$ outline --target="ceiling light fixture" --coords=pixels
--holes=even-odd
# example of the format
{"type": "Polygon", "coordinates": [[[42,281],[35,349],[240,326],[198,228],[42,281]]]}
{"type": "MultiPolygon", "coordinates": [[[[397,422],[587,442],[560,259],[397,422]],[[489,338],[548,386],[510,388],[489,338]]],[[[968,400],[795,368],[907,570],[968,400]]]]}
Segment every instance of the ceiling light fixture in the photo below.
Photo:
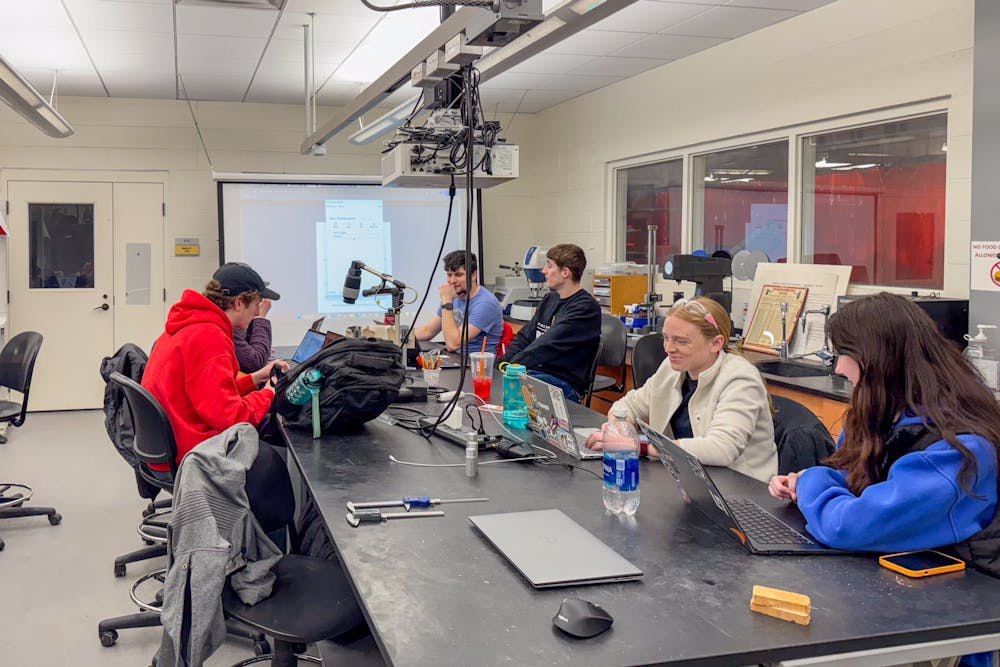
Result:
{"type": "Polygon", "coordinates": [[[414,107],[421,95],[416,95],[402,103],[366,126],[350,135],[347,140],[353,145],[366,145],[393,131],[398,127],[402,125],[412,112],[414,107]]]}
{"type": "Polygon", "coordinates": [[[835,162],[827,162],[827,156],[824,155],[820,160],[815,163],[815,167],[820,169],[827,168],[846,167],[851,165],[851,163],[835,162]]]}
{"type": "Polygon", "coordinates": [[[15,111],[47,135],[54,138],[65,138],[73,134],[74,130],[68,123],[51,105],[51,98],[48,103],[30,83],[7,62],[4,58],[0,55],[0,98],[15,111]]]}

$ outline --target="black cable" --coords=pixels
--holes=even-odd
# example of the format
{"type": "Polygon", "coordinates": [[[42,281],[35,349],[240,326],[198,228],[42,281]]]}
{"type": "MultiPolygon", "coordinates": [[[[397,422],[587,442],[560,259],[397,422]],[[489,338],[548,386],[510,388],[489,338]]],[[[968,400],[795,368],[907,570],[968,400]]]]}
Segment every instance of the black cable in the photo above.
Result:
{"type": "Polygon", "coordinates": [[[539,460],[538,463],[544,465],[550,465],[563,466],[571,469],[577,469],[592,475],[598,479],[603,480],[603,476],[589,469],[572,463],[555,460],[539,460]]]}

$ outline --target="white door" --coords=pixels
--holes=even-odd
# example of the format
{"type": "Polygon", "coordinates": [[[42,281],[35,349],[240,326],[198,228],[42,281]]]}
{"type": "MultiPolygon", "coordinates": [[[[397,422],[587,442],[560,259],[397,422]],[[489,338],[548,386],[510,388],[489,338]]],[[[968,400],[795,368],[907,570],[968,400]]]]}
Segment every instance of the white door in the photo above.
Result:
{"type": "Polygon", "coordinates": [[[162,278],[162,184],[94,182],[12,181],[8,181],[10,239],[8,243],[10,296],[9,329],[12,335],[25,330],[39,331],[44,339],[33,376],[29,406],[32,411],[101,408],[104,384],[98,373],[101,359],[113,353],[121,341],[135,342],[147,350],[163,322],[162,278]]]}

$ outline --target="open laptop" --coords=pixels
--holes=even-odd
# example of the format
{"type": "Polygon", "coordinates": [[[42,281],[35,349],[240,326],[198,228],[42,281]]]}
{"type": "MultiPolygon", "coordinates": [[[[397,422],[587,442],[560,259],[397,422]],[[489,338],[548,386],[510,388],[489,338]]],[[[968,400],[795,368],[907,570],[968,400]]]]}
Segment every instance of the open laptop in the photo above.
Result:
{"type": "Polygon", "coordinates": [[[323,346],[326,339],[326,334],[311,329],[306,331],[304,336],[298,347],[289,362],[290,366],[294,367],[306,361],[318,352],[323,346]]]}
{"type": "MultiPolygon", "coordinates": [[[[767,508],[748,498],[725,498],[714,484],[709,473],[699,460],[666,436],[640,421],[639,428],[659,455],[660,460],[680,487],[686,501],[693,505],[749,551],[756,554],[847,554],[851,552],[830,548],[809,535],[805,528],[805,520],[798,508],[789,503],[767,508]]],[[[770,506],[772,499],[768,495],[765,504],[770,506]]]]}
{"type": "Polygon", "coordinates": [[[602,452],[588,449],[585,445],[588,435],[599,429],[577,429],[573,426],[562,389],[527,375],[521,375],[521,383],[529,418],[528,427],[550,444],[579,459],[594,459],[604,457],[602,452]]]}
{"type": "Polygon", "coordinates": [[[642,576],[643,572],[558,509],[550,509],[474,516],[468,517],[471,523],[534,587],[539,588],[633,581],[642,576]]]}

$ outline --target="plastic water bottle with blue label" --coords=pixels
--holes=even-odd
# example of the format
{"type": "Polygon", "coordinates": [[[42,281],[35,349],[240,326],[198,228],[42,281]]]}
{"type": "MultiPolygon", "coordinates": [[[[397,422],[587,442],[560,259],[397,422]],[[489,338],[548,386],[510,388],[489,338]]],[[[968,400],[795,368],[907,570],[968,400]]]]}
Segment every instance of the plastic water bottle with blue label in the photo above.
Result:
{"type": "Polygon", "coordinates": [[[638,460],[639,446],[638,436],[634,427],[629,420],[629,414],[626,408],[616,408],[612,414],[612,419],[603,429],[603,499],[605,508],[616,514],[635,515],[640,502],[639,481],[639,464],[638,460]]]}

